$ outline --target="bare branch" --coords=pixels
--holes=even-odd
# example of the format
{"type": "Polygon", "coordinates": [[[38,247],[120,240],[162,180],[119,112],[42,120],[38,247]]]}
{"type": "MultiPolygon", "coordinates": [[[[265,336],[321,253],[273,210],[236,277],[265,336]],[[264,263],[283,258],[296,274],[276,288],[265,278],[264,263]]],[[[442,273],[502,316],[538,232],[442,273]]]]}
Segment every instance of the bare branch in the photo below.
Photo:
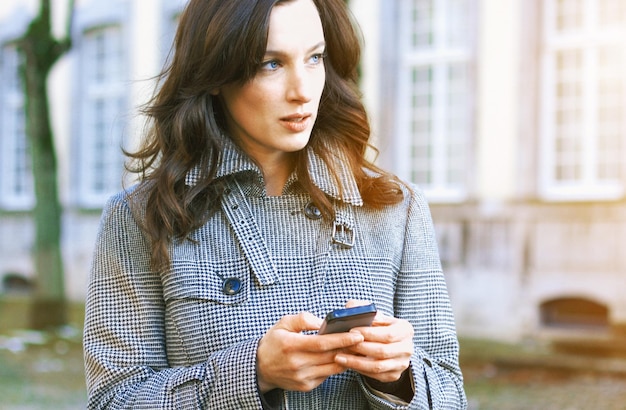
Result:
{"type": "Polygon", "coordinates": [[[39,15],[43,23],[47,25],[48,27],[52,24],[51,23],[50,0],[41,0],[40,5],[40,11],[39,15]]]}

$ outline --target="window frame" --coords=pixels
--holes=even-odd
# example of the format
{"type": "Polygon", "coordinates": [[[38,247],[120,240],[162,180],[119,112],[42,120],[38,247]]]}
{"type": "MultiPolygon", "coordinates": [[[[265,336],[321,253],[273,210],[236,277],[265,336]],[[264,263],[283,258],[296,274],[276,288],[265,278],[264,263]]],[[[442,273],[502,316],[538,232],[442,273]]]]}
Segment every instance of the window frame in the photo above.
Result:
{"type": "MultiPolygon", "coordinates": [[[[3,75],[0,81],[0,209],[7,211],[31,211],[35,204],[34,180],[30,155],[29,144],[26,133],[25,100],[22,89],[20,85],[9,87],[4,74],[5,65],[5,51],[8,47],[13,48],[14,58],[18,60],[14,65],[16,71],[19,67],[19,54],[16,43],[17,39],[23,35],[32,17],[24,8],[18,7],[13,13],[5,18],[0,25],[0,71],[3,75]],[[15,189],[17,178],[22,180],[23,191],[17,193],[15,189]],[[16,120],[23,122],[21,127],[15,124],[16,120]],[[20,127],[20,136],[13,132],[20,127]],[[19,175],[18,168],[22,170],[23,175],[19,175]],[[18,150],[22,151],[20,156],[16,155],[18,150]]],[[[15,71],[14,81],[20,82],[19,73],[15,71]]]]}
{"type": "MultiPolygon", "coordinates": [[[[620,29],[606,30],[598,27],[596,2],[589,0],[582,0],[582,29],[559,33],[556,27],[557,10],[554,0],[546,0],[541,5],[543,35],[541,39],[540,71],[539,138],[540,162],[538,195],[543,199],[550,201],[569,201],[614,200],[622,198],[626,193],[624,186],[626,179],[626,164],[618,165],[620,175],[611,181],[604,181],[599,174],[602,163],[598,153],[599,127],[598,115],[600,104],[598,88],[600,83],[598,56],[601,47],[614,46],[623,50],[626,48],[626,41],[619,41],[614,38],[626,38],[626,19],[620,29]],[[582,103],[580,121],[579,153],[571,156],[572,167],[580,166],[580,175],[569,181],[558,180],[557,167],[566,166],[568,162],[559,162],[558,156],[565,158],[565,151],[558,151],[556,146],[558,141],[556,115],[558,103],[555,89],[560,82],[557,76],[557,60],[559,53],[568,52],[581,52],[581,81],[579,82],[582,93],[579,98],[582,103]]],[[[618,137],[622,155],[626,155],[626,120],[621,120],[621,133],[618,137]]],[[[626,118],[626,80],[621,85],[621,106],[622,118],[626,118]]],[[[621,55],[622,60],[621,67],[626,70],[626,52],[621,55]]]]}
{"type": "Polygon", "coordinates": [[[394,171],[402,178],[411,180],[415,170],[413,153],[406,147],[413,147],[415,135],[411,128],[413,119],[411,103],[414,96],[410,90],[415,84],[412,78],[414,70],[422,67],[431,69],[433,83],[430,93],[432,113],[429,118],[432,126],[426,147],[433,150],[430,154],[431,165],[423,167],[431,176],[431,184],[416,180],[430,202],[453,203],[463,202],[469,197],[472,171],[472,147],[475,137],[476,72],[477,10],[477,0],[467,0],[468,22],[466,29],[470,34],[465,45],[451,45],[445,40],[450,34],[447,23],[450,14],[443,2],[432,1],[433,14],[431,38],[432,49],[416,49],[411,44],[411,13],[406,9],[412,5],[406,1],[399,2],[398,11],[399,24],[398,29],[398,56],[399,62],[396,88],[397,94],[396,112],[397,126],[395,133],[394,171]],[[450,123],[450,92],[452,81],[448,76],[451,69],[464,64],[466,72],[464,117],[466,133],[460,136],[463,162],[459,167],[452,166],[449,152],[456,136],[448,135],[450,123]],[[459,180],[451,183],[448,174],[456,170],[459,175],[459,180]]]}
{"type": "Polygon", "coordinates": [[[100,209],[109,197],[123,188],[124,158],[122,151],[126,144],[125,132],[129,126],[130,110],[130,97],[128,93],[130,66],[129,50],[122,44],[131,44],[129,30],[130,2],[123,0],[106,2],[90,2],[88,6],[77,10],[73,35],[74,42],[75,66],[78,81],[74,83],[76,108],[81,114],[74,117],[72,126],[74,131],[72,150],[78,154],[72,158],[81,158],[72,164],[73,174],[72,202],[79,207],[85,209],[100,209]],[[112,28],[118,29],[120,46],[119,77],[116,82],[99,84],[90,82],[88,68],[90,66],[89,53],[85,48],[89,43],[88,34],[112,28]],[[98,121],[91,109],[98,99],[111,102],[118,107],[110,108],[112,104],[106,104],[107,114],[103,134],[99,135],[91,126],[98,121]],[[106,158],[102,158],[107,177],[99,182],[95,180],[97,171],[92,160],[96,157],[98,145],[106,144],[106,158]],[[93,183],[102,183],[102,189],[94,188],[93,183]],[[104,137],[104,141],[98,141],[99,136],[104,137]]]}

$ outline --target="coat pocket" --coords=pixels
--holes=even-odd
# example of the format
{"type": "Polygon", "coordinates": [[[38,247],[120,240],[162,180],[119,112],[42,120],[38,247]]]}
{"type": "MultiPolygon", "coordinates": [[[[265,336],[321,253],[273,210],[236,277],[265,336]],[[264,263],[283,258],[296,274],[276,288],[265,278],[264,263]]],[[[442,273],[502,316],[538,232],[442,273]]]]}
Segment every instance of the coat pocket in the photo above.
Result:
{"type": "Polygon", "coordinates": [[[250,291],[250,270],[246,260],[242,258],[214,263],[189,260],[174,260],[170,269],[163,277],[163,291],[166,304],[185,299],[210,302],[227,305],[242,303],[248,299],[250,291]]]}

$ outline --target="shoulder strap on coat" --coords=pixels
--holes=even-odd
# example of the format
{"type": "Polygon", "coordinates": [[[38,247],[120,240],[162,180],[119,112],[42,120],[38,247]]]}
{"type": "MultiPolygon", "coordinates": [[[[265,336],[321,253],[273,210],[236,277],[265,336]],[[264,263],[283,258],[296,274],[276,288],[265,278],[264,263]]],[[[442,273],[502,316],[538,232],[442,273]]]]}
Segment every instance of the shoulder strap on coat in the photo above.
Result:
{"type": "Polygon", "coordinates": [[[237,181],[233,179],[229,179],[226,184],[228,189],[225,191],[221,201],[222,209],[226,215],[242,249],[257,279],[261,285],[268,285],[277,282],[279,278],[278,271],[274,265],[267,246],[256,222],[242,188],[237,181]]]}

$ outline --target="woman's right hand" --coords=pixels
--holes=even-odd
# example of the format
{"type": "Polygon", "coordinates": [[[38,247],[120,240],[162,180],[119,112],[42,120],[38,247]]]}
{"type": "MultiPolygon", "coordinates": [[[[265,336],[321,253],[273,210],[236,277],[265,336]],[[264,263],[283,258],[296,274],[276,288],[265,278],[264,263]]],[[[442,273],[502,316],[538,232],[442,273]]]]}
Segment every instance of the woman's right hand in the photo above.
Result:
{"type": "Polygon", "coordinates": [[[350,347],[363,341],[363,336],[359,333],[350,332],[322,335],[310,335],[302,334],[303,331],[319,330],[323,320],[306,311],[300,314],[284,316],[263,336],[259,343],[257,353],[257,378],[261,395],[275,388],[296,391],[310,391],[319,385],[328,377],[334,374],[341,373],[347,369],[335,362],[335,356],[342,349],[350,347]]]}

